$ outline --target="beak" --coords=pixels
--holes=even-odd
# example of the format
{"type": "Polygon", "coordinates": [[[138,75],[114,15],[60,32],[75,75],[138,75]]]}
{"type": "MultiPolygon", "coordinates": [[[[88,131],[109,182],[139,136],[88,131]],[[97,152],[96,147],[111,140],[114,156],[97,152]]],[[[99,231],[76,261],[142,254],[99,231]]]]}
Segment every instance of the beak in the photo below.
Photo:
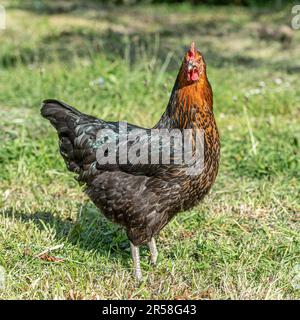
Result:
{"type": "Polygon", "coordinates": [[[197,67],[195,66],[197,65],[192,62],[188,62],[187,70],[190,71],[192,71],[194,67],[197,67]]]}

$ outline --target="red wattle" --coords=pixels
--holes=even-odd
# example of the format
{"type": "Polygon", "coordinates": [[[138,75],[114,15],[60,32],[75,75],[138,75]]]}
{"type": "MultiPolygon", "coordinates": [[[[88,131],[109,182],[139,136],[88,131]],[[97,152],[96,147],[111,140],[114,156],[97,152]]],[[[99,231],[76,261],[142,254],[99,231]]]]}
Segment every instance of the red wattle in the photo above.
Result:
{"type": "Polygon", "coordinates": [[[199,76],[198,72],[196,72],[192,71],[191,80],[193,81],[197,81],[199,78],[199,76]]]}
{"type": "Polygon", "coordinates": [[[189,81],[197,81],[199,79],[199,75],[198,71],[194,70],[190,70],[192,71],[188,72],[187,79],[189,81]]]}

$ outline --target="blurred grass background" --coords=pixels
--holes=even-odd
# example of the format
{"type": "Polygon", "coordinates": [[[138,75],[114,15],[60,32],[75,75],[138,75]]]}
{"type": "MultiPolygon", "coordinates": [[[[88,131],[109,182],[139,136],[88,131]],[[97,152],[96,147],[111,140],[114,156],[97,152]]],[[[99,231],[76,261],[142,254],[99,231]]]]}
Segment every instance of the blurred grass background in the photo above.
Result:
{"type": "Polygon", "coordinates": [[[300,30],[290,29],[292,2],[276,1],[271,4],[248,0],[234,1],[190,1],[179,3],[152,1],[0,1],[6,10],[7,28],[0,31],[0,207],[0,263],[6,270],[6,289],[0,291],[0,299],[96,299],[100,298],[206,299],[299,299],[297,266],[300,262],[299,164],[300,112],[300,30]],[[123,231],[103,218],[85,196],[65,166],[58,152],[57,138],[52,128],[39,114],[41,100],[55,97],[103,119],[128,121],[143,126],[153,126],[164,110],[184,53],[193,40],[206,58],[209,79],[214,91],[214,108],[222,143],[222,157],[219,175],[211,193],[197,208],[179,215],[162,231],[158,239],[160,254],[158,267],[153,270],[148,261],[148,250],[141,251],[145,280],[139,287],[132,276],[129,244],[123,231]],[[54,256],[62,258],[63,262],[48,262],[38,258],[38,254],[47,250],[54,256]]]}

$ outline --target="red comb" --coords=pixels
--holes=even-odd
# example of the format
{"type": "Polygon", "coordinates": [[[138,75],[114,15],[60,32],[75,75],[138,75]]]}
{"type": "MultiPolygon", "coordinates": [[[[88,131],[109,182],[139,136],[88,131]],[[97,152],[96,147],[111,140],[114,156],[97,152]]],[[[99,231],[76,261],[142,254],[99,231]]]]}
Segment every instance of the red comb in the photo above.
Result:
{"type": "Polygon", "coordinates": [[[196,42],[192,42],[189,50],[188,53],[189,58],[194,58],[196,54],[195,43],[196,42]]]}

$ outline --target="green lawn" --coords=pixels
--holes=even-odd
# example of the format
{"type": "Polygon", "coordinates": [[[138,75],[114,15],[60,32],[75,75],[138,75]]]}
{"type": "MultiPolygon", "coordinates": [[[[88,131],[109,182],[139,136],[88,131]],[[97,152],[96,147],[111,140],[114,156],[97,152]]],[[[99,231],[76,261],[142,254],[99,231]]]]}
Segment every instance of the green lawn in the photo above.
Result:
{"type": "Polygon", "coordinates": [[[300,133],[300,31],[293,31],[291,44],[282,43],[278,39],[259,36],[261,29],[267,26],[275,29],[291,21],[290,7],[277,11],[227,7],[156,6],[125,8],[103,8],[95,1],[5,1],[8,28],[0,33],[0,262],[6,271],[6,287],[0,291],[0,299],[128,299],[300,299],[300,275],[296,270],[300,262],[300,173],[299,155],[300,133]],[[39,114],[40,102],[46,98],[58,98],[86,112],[108,120],[122,120],[149,127],[155,124],[165,108],[185,50],[193,39],[206,58],[209,79],[214,91],[214,110],[221,136],[222,151],[219,175],[209,196],[197,208],[179,215],[158,236],[159,260],[157,268],[150,266],[148,249],[142,249],[143,284],[138,285],[132,276],[130,248],[125,232],[102,217],[67,170],[58,152],[57,137],[53,129],[39,114]],[[37,256],[46,250],[52,256],[64,259],[59,262],[45,261],[37,256]]]}

